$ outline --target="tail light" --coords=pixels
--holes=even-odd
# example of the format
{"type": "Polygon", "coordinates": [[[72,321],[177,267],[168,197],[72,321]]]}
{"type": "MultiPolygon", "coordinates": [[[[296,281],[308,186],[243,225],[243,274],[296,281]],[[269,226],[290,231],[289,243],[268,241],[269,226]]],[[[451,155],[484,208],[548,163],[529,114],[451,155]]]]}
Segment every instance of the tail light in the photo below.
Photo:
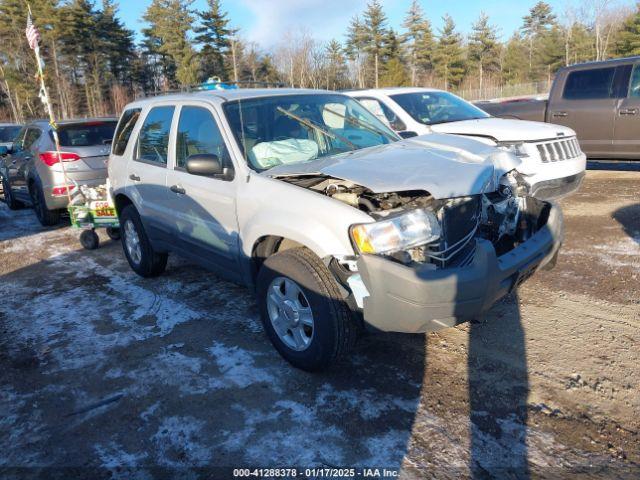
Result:
{"type": "Polygon", "coordinates": [[[80,156],[78,154],[69,152],[60,152],[60,153],[53,151],[47,151],[39,154],[40,160],[48,166],[52,166],[60,162],[71,162],[75,161],[80,160],[80,156]]]}
{"type": "Polygon", "coordinates": [[[69,186],[55,187],[52,190],[52,195],[55,196],[63,196],[67,195],[68,190],[69,192],[75,188],[75,185],[67,185],[69,186]]]}

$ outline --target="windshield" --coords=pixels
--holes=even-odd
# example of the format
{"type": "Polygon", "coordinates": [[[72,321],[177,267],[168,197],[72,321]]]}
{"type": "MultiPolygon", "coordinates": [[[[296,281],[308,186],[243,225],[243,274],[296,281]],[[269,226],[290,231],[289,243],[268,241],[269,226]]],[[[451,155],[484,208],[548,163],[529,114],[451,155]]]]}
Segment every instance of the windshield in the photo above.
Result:
{"type": "Polygon", "coordinates": [[[487,113],[462,99],[448,92],[418,92],[393,95],[389,96],[415,120],[426,125],[432,125],[466,120],[481,119],[491,117],[487,113]]]}
{"type": "Polygon", "coordinates": [[[349,97],[337,94],[303,94],[301,95],[287,95],[232,101],[225,104],[224,109],[231,128],[248,164],[255,170],[263,171],[278,165],[305,162],[354,150],[390,143],[400,138],[357,102],[349,97]]]}
{"type": "Polygon", "coordinates": [[[60,146],[65,147],[82,147],[98,145],[106,145],[111,144],[116,126],[117,121],[97,121],[92,122],[64,125],[58,125],[58,134],[60,146]]]}
{"type": "Polygon", "coordinates": [[[21,128],[20,126],[0,126],[0,142],[11,142],[14,140],[21,128]]]}

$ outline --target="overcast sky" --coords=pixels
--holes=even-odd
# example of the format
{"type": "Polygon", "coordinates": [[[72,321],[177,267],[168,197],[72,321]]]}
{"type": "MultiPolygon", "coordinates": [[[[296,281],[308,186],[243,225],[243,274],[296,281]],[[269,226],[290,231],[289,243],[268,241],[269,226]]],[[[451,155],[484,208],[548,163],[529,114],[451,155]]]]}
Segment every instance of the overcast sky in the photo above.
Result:
{"type": "MultiPolygon", "coordinates": [[[[348,24],[353,15],[362,12],[368,0],[222,0],[223,9],[227,11],[233,25],[240,28],[244,37],[257,42],[268,48],[278,43],[283,32],[306,29],[318,40],[328,40],[336,38],[342,41],[348,24]]],[[[538,0],[419,0],[437,32],[442,23],[441,18],[446,12],[453,16],[460,32],[467,34],[471,25],[482,11],[488,14],[492,22],[500,28],[503,38],[507,38],[521,25],[523,17],[538,0]]],[[[120,0],[121,15],[128,27],[139,33],[144,24],[141,18],[151,0],[120,0]]],[[[412,0],[381,0],[389,20],[389,25],[398,29],[412,0]]],[[[547,0],[555,9],[560,17],[567,3],[579,3],[581,0],[547,0]]],[[[195,0],[194,7],[198,9],[206,8],[206,0],[195,0]]],[[[635,0],[616,0],[623,4],[634,5],[635,0]]]]}

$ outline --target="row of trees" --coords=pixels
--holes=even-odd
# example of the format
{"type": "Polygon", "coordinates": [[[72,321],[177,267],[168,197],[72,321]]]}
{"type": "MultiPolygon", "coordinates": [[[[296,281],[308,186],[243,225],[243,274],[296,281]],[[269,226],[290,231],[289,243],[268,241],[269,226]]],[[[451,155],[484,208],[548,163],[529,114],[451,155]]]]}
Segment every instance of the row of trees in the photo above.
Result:
{"type": "MultiPolygon", "coordinates": [[[[436,31],[418,1],[413,1],[399,30],[390,27],[386,14],[379,0],[370,0],[365,10],[350,21],[343,41],[319,42],[303,30],[287,34],[268,51],[244,39],[242,32],[231,23],[219,0],[208,0],[205,11],[193,10],[193,0],[152,0],[143,17],[147,26],[142,32],[142,41],[136,45],[134,33],[119,20],[117,6],[113,0],[104,0],[99,4],[91,0],[31,0],[34,21],[41,33],[41,48],[46,67],[48,84],[58,117],[99,116],[117,112],[135,96],[181,88],[216,77],[226,81],[279,82],[293,86],[332,89],[400,85],[431,85],[448,89],[475,88],[480,90],[493,85],[509,85],[549,80],[559,67],[573,63],[621,56],[640,55],[640,2],[635,9],[618,5],[616,0],[582,0],[580,5],[557,13],[544,1],[537,2],[524,18],[521,26],[505,43],[498,28],[482,12],[466,37],[459,32],[453,18],[445,15],[441,28],[436,31]]],[[[38,96],[35,59],[25,40],[26,13],[24,0],[1,0],[0,6],[0,115],[19,121],[44,115],[38,96]]]]}

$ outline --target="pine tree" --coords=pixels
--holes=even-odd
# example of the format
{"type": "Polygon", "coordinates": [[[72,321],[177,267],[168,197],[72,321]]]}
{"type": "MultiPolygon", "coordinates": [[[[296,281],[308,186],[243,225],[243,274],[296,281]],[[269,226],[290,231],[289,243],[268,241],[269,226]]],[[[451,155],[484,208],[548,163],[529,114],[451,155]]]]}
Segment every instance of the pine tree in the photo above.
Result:
{"type": "Polygon", "coordinates": [[[220,0],[208,0],[208,10],[202,11],[197,13],[200,20],[200,25],[193,30],[196,34],[195,38],[195,42],[202,46],[199,53],[201,73],[201,78],[205,80],[210,77],[217,76],[226,80],[228,78],[225,67],[225,58],[228,54],[229,49],[231,45],[229,37],[235,33],[229,27],[229,23],[226,12],[221,11],[221,5],[220,0]]]}
{"type": "Polygon", "coordinates": [[[500,70],[500,46],[498,40],[498,29],[490,24],[488,16],[483,11],[478,20],[472,27],[472,33],[469,38],[469,43],[468,47],[469,53],[469,58],[478,69],[479,81],[479,88],[482,93],[485,76],[500,70]]]}
{"type": "Polygon", "coordinates": [[[502,78],[504,83],[511,85],[517,84],[526,81],[528,74],[528,66],[522,61],[527,55],[527,46],[518,33],[514,33],[505,45],[502,60],[502,78]]]}
{"type": "Polygon", "coordinates": [[[461,35],[455,31],[455,24],[451,16],[447,15],[443,16],[444,25],[440,32],[438,42],[435,48],[434,57],[434,65],[436,73],[445,81],[445,91],[451,87],[459,85],[465,73],[464,62],[464,54],[461,35]]]}
{"type": "Polygon", "coordinates": [[[555,25],[550,29],[542,34],[539,43],[539,49],[537,57],[538,64],[546,68],[546,72],[542,71],[541,74],[546,76],[546,80],[550,85],[553,73],[565,65],[565,53],[563,45],[563,34],[559,25],[555,25]]]}
{"type": "Polygon", "coordinates": [[[640,55],[640,4],[638,2],[637,11],[625,21],[622,29],[619,33],[616,45],[616,53],[620,56],[626,57],[640,55]]]}
{"type": "Polygon", "coordinates": [[[552,8],[547,2],[539,1],[535,6],[530,9],[529,14],[523,17],[523,24],[521,30],[527,41],[528,48],[529,70],[529,75],[530,79],[534,79],[538,77],[541,65],[535,63],[535,58],[537,45],[543,35],[551,29],[556,23],[556,17],[552,12],[552,8]]]}
{"type": "Polygon", "coordinates": [[[97,14],[96,24],[100,41],[102,52],[106,55],[108,67],[111,75],[111,80],[124,84],[131,83],[132,71],[132,64],[135,57],[134,38],[134,33],[125,27],[121,20],[117,16],[118,8],[113,0],[103,0],[102,9],[97,14]]]}
{"type": "Polygon", "coordinates": [[[380,83],[381,87],[395,87],[408,85],[410,80],[408,76],[405,68],[400,59],[396,57],[392,58],[385,64],[384,71],[380,79],[380,83]]]}
{"type": "Polygon", "coordinates": [[[346,80],[347,68],[343,48],[337,40],[333,39],[326,45],[325,53],[327,61],[326,76],[326,88],[330,90],[336,90],[346,85],[346,80]]]}
{"type": "Polygon", "coordinates": [[[585,62],[593,59],[595,54],[594,49],[594,39],[591,33],[584,24],[576,22],[571,27],[570,37],[567,50],[565,53],[565,64],[568,65],[585,62]]]}
{"type": "Polygon", "coordinates": [[[365,51],[366,47],[367,37],[364,24],[356,14],[351,20],[347,30],[347,38],[345,44],[345,52],[348,58],[352,61],[355,66],[357,78],[357,83],[360,88],[365,88],[365,79],[364,64],[366,53],[365,51]]]}
{"type": "Polygon", "coordinates": [[[193,0],[153,0],[143,16],[144,20],[150,24],[149,28],[142,30],[145,37],[144,47],[149,55],[159,55],[164,74],[170,86],[177,83],[184,86],[196,83],[198,78],[198,59],[196,53],[191,44],[188,36],[194,19],[190,10],[193,0]]]}
{"type": "Polygon", "coordinates": [[[430,24],[417,0],[413,0],[402,26],[406,29],[406,33],[402,37],[408,51],[409,61],[411,76],[411,85],[416,85],[417,78],[418,74],[430,68],[433,54],[434,43],[432,30],[430,24]]]}
{"type": "Polygon", "coordinates": [[[388,33],[386,29],[387,18],[383,10],[379,0],[371,0],[367,5],[364,15],[364,33],[366,41],[365,47],[365,51],[370,55],[373,60],[374,80],[375,87],[378,88],[379,84],[380,70],[381,59],[385,53],[385,43],[388,33]]]}

